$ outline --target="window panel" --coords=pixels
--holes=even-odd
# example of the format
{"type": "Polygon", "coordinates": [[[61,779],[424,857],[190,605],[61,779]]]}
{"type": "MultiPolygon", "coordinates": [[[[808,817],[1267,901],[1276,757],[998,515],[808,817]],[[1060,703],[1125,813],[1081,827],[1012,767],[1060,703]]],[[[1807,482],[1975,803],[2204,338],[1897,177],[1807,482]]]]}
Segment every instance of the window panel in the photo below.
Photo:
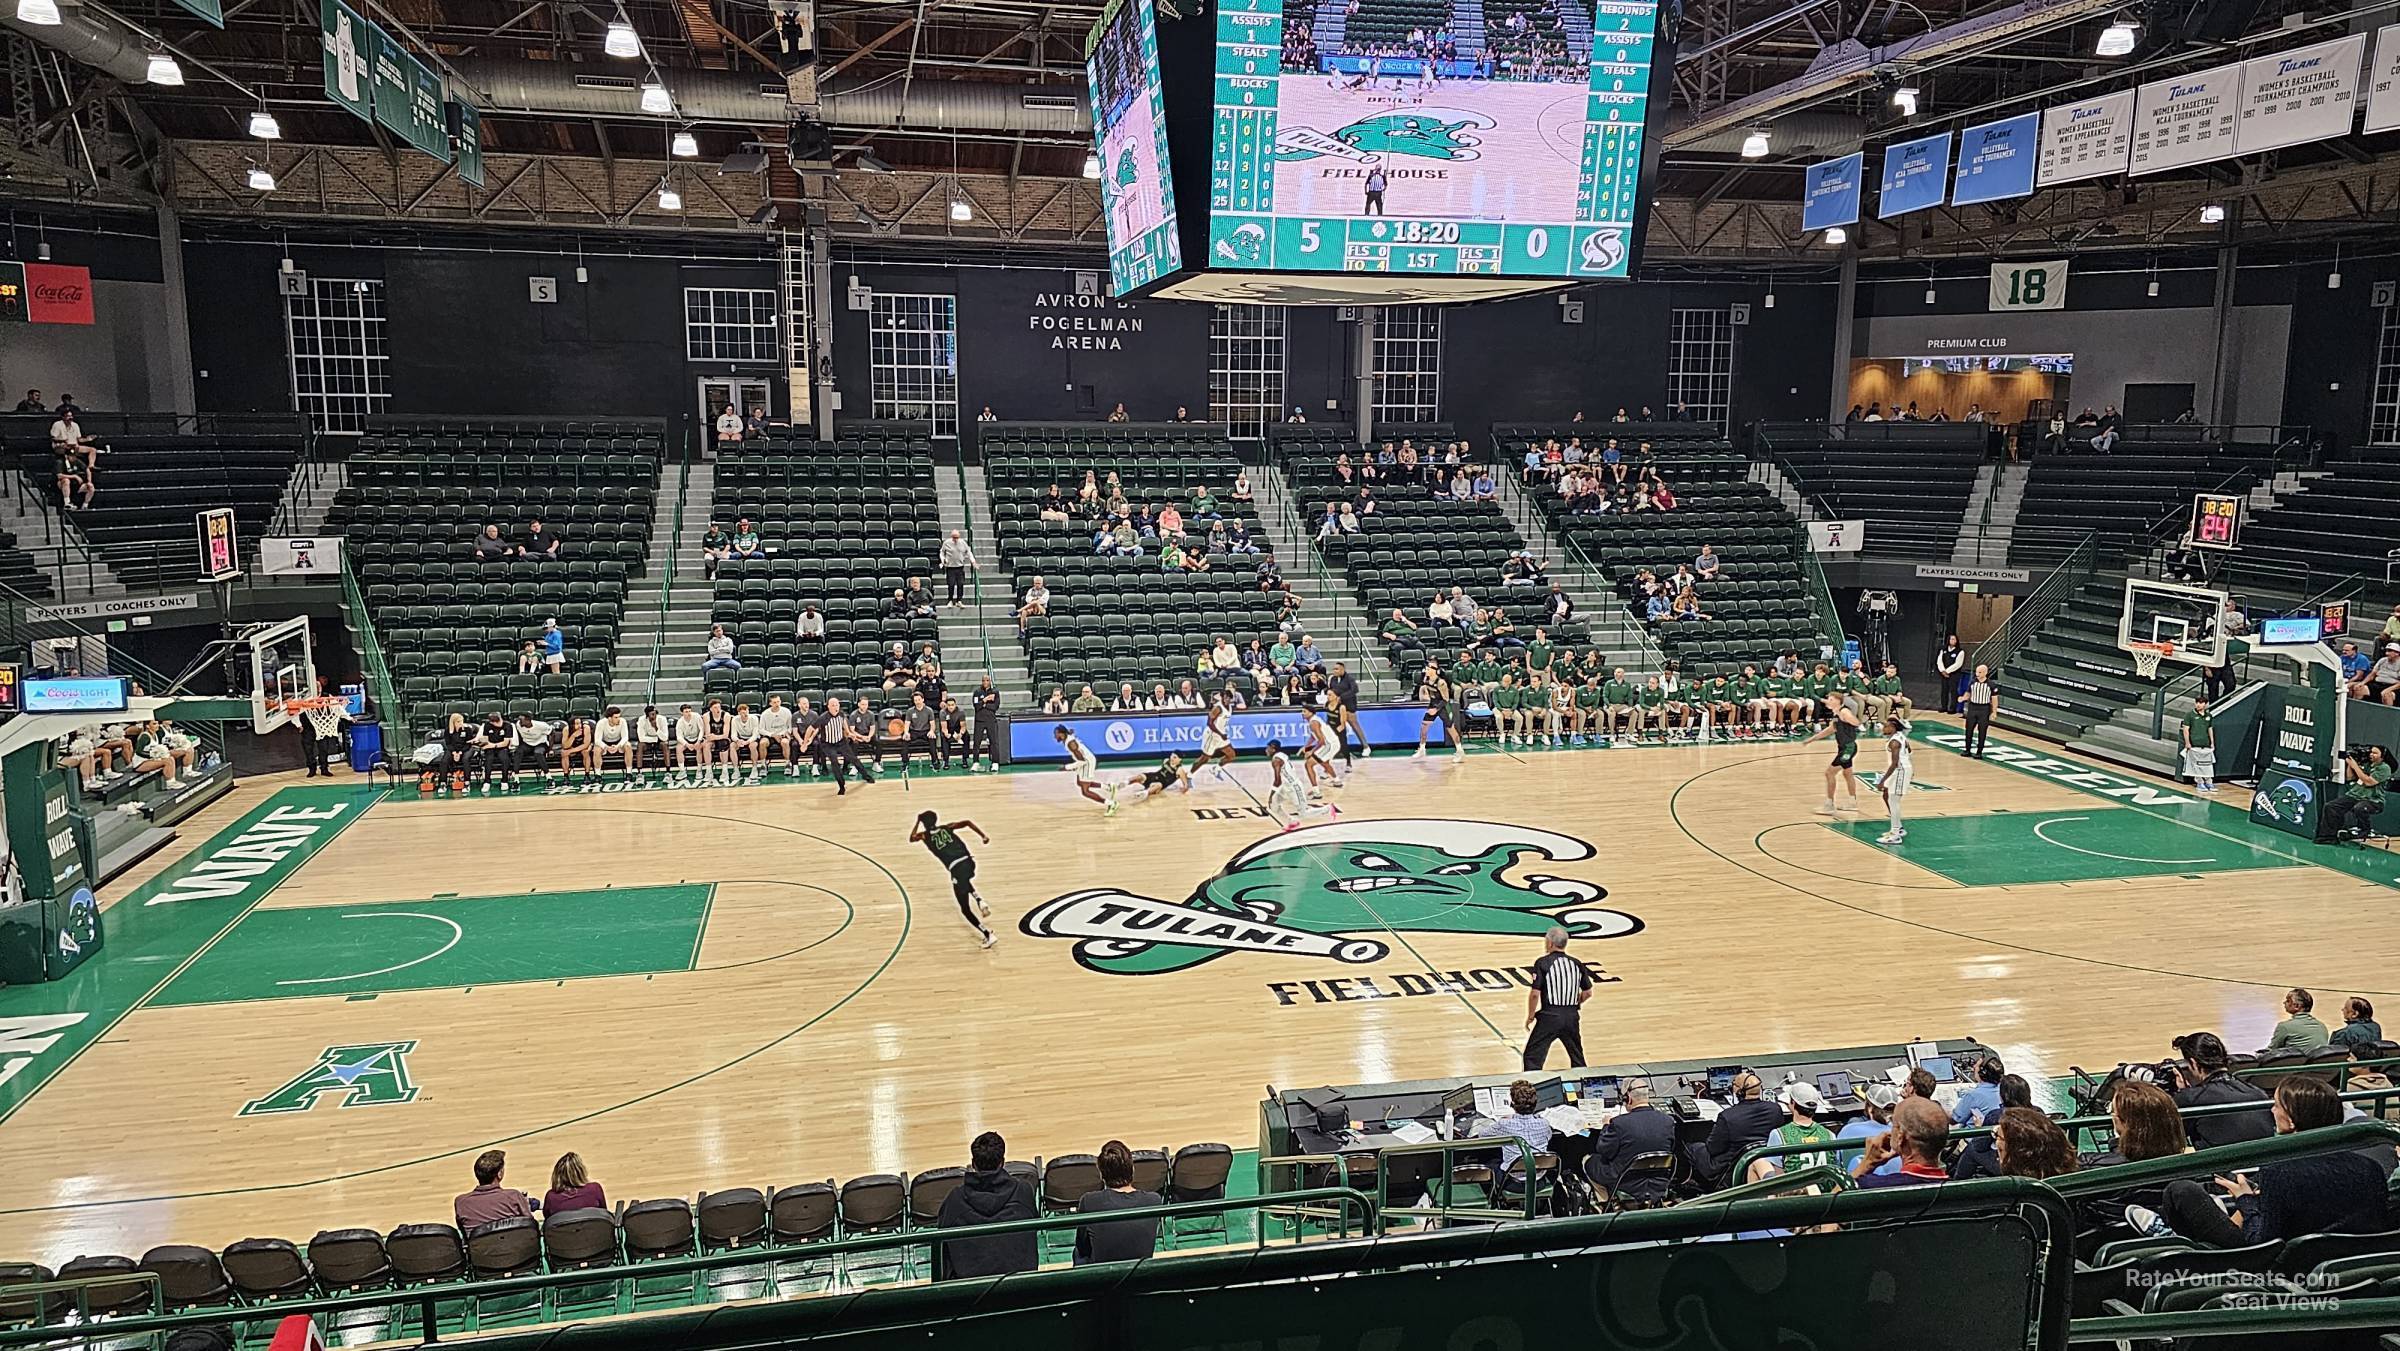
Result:
{"type": "Polygon", "coordinates": [[[871,404],[875,419],[931,420],[936,438],[954,438],[958,435],[956,298],[946,295],[877,292],[873,294],[870,315],[871,404]]]}
{"type": "Polygon", "coordinates": [[[1373,351],[1373,422],[1438,422],[1443,310],[1433,306],[1386,306],[1378,314],[1373,351]]]}
{"type": "Polygon", "coordinates": [[[1210,333],[1210,406],[1212,419],[1228,425],[1231,437],[1238,440],[1260,440],[1267,424],[1279,420],[1283,413],[1286,315],[1284,307],[1216,304],[1212,310],[1210,333]]]}
{"type": "Polygon", "coordinates": [[[778,361],[782,336],[776,306],[776,293],[771,289],[722,288],[685,288],[686,356],[693,361],[771,364],[778,361]]]}
{"type": "Polygon", "coordinates": [[[1682,402],[1696,421],[1724,429],[1728,423],[1731,385],[1736,349],[1730,309],[1673,309],[1671,315],[1667,398],[1670,404],[1682,402]]]}
{"type": "Polygon", "coordinates": [[[340,433],[362,433],[369,418],[382,412],[389,399],[382,280],[310,277],[302,294],[283,296],[291,390],[295,410],[310,416],[321,430],[340,433]]]}

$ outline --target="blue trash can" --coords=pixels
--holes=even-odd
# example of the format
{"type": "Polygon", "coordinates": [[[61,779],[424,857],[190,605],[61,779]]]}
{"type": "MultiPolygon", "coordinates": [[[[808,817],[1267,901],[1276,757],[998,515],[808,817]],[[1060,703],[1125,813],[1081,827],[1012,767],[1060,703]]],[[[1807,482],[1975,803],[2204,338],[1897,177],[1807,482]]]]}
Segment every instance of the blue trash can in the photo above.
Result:
{"type": "Polygon", "coordinates": [[[348,734],[348,757],[351,768],[357,773],[369,773],[381,759],[383,747],[383,732],[379,722],[372,720],[351,723],[348,734]]]}

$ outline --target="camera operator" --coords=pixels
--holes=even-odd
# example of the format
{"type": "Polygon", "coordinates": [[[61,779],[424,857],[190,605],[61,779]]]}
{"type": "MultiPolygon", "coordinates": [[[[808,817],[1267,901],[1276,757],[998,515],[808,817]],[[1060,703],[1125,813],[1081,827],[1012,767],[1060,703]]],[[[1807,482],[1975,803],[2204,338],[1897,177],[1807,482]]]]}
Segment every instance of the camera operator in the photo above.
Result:
{"type": "Polygon", "coordinates": [[[2222,1040],[2214,1033],[2198,1032],[2178,1037],[2172,1043],[2181,1061],[2161,1068],[2174,1074],[2180,1085],[2172,1094],[2180,1108],[2231,1103],[2255,1103],[2259,1110],[2215,1114],[2187,1119],[2186,1127],[2193,1146],[2201,1149],[2271,1136],[2275,1129],[2267,1094],[2257,1086],[2230,1073],[2230,1056],[2222,1040]]]}

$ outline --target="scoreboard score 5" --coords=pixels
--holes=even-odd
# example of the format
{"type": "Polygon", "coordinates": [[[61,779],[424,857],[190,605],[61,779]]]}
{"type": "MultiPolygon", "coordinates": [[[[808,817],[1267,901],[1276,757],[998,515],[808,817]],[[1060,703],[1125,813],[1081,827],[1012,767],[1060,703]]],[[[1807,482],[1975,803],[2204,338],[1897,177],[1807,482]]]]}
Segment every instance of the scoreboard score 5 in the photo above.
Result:
{"type": "Polygon", "coordinates": [[[2189,540],[2192,546],[2229,551],[2237,549],[2243,497],[2238,495],[2201,493],[2195,496],[2189,540]]]}

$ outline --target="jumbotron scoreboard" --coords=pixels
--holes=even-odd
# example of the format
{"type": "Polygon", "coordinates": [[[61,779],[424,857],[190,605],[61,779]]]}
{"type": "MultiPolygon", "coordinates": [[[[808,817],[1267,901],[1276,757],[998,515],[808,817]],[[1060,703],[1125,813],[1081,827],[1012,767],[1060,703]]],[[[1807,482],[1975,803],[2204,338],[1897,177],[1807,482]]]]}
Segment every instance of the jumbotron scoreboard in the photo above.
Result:
{"type": "MultiPolygon", "coordinates": [[[[1218,9],[1211,157],[1209,264],[1227,268],[1494,277],[1622,278],[1631,264],[1657,18],[1653,0],[1604,0],[1591,13],[1567,16],[1554,40],[1528,39],[1517,56],[1505,45],[1461,57],[1452,43],[1408,55],[1329,52],[1287,30],[1286,0],[1226,0],[1218,9]]],[[[1295,1],[1293,14],[1312,21],[1315,8],[1295,1]]]]}

